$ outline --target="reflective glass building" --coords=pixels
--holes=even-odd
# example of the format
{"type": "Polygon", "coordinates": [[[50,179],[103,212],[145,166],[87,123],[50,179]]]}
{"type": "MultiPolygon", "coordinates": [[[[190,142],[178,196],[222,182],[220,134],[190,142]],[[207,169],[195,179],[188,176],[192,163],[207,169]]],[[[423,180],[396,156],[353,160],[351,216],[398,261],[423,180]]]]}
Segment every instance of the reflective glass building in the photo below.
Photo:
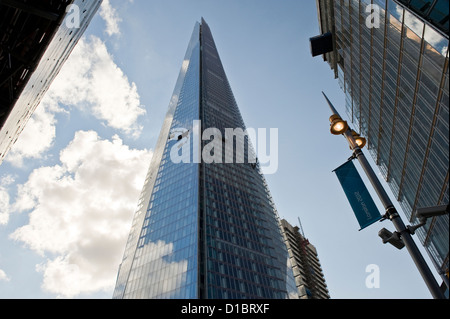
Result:
{"type": "MultiPolygon", "coordinates": [[[[203,161],[201,155],[212,141],[203,141],[197,133],[212,128],[220,132],[223,138],[217,142],[215,150],[223,158],[225,153],[223,142],[231,137],[224,134],[227,128],[246,130],[226,76],[209,27],[203,20],[196,24],[155,150],[131,229],[118,275],[113,299],[224,299],[263,298],[270,299],[298,297],[286,247],[281,232],[279,219],[258,163],[246,162],[239,164],[237,160],[232,163],[203,161]]],[[[245,137],[245,154],[252,150],[245,137]]]]}
{"type": "Polygon", "coordinates": [[[0,1],[0,164],[13,146],[47,91],[91,21],[101,4],[103,0],[57,0],[53,1],[43,0],[21,1],[0,1]]]}
{"type": "MultiPolygon", "coordinates": [[[[406,215],[414,225],[417,221],[414,212],[420,208],[449,204],[449,79],[448,24],[449,10],[448,1],[338,0],[317,0],[321,34],[332,34],[331,50],[322,55],[333,69],[346,98],[346,112],[354,124],[354,128],[367,137],[369,150],[406,215]]],[[[448,283],[449,251],[449,214],[429,219],[427,225],[416,232],[444,280],[448,283]]]]}

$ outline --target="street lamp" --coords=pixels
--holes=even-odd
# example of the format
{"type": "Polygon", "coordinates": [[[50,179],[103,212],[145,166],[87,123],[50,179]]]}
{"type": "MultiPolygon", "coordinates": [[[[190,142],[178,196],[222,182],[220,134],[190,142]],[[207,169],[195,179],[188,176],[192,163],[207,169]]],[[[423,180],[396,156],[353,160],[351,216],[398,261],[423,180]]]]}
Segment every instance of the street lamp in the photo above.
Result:
{"type": "Polygon", "coordinates": [[[341,135],[345,133],[347,131],[349,127],[347,122],[343,120],[342,119],[339,115],[335,114],[330,117],[330,119],[331,125],[330,130],[333,135],[341,135]]]}
{"type": "MultiPolygon", "coordinates": [[[[333,114],[329,119],[331,124],[330,126],[330,130],[331,134],[336,135],[342,135],[346,133],[349,129],[349,125],[348,125],[347,121],[345,121],[337,114],[333,114]]],[[[351,132],[354,139],[356,143],[361,149],[365,147],[367,140],[363,137],[361,137],[358,133],[353,130],[351,132]]]]}
{"type": "Polygon", "coordinates": [[[333,114],[330,120],[332,124],[331,130],[332,134],[337,135],[343,134],[347,140],[353,153],[353,157],[358,160],[379,197],[386,211],[383,220],[388,219],[393,223],[397,231],[395,234],[389,234],[384,230],[380,231],[380,237],[384,237],[383,242],[393,242],[398,244],[397,247],[400,248],[399,240],[401,240],[407,249],[426,284],[432,295],[436,299],[445,299],[445,298],[437,282],[414,241],[411,235],[410,228],[406,227],[389,197],[366,158],[362,150],[366,143],[365,139],[360,137],[357,133],[349,128],[348,124],[343,120],[326,95],[322,92],[333,114]],[[337,128],[346,129],[346,131],[342,132],[337,128]],[[347,125],[339,126],[339,123],[345,123],[347,125]]]}

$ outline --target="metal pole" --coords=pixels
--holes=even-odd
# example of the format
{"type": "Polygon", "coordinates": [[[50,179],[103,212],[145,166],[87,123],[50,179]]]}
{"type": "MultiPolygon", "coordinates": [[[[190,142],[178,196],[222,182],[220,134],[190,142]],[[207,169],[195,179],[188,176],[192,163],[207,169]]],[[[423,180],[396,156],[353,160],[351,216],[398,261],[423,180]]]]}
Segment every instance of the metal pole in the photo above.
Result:
{"type": "MultiPolygon", "coordinates": [[[[362,151],[356,143],[352,134],[351,128],[344,135],[358,160],[379,197],[386,211],[385,217],[389,219],[394,225],[397,231],[400,235],[407,249],[426,284],[434,299],[445,299],[445,298],[435,278],[413,239],[410,232],[403,222],[401,218],[389,197],[372,168],[366,158],[362,151]]],[[[334,114],[339,116],[339,114],[325,94],[322,92],[326,99],[333,113],[334,114]]]]}

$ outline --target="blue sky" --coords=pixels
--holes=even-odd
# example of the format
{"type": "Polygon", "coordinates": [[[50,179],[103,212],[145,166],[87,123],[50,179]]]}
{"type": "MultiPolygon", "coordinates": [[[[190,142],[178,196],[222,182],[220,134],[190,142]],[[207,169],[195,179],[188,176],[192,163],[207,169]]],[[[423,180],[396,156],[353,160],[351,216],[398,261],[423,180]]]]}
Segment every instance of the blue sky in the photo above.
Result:
{"type": "MultiPolygon", "coordinates": [[[[308,38],[319,34],[315,1],[281,0],[227,0],[151,0],[104,0],[102,7],[52,86],[16,145],[0,168],[0,298],[111,298],[117,272],[142,185],[195,22],[204,17],[211,28],[229,81],[247,127],[256,128],[279,128],[279,168],[277,173],[266,177],[280,216],[295,225],[301,219],[305,235],[317,249],[331,296],[338,299],[411,298],[430,298],[430,294],[406,250],[399,251],[383,244],[377,234],[382,227],[394,230],[388,222],[373,225],[360,232],[357,221],[333,171],[351,156],[345,138],[330,135],[328,118],[331,114],[321,92],[325,91],[340,113],[344,115],[344,96],[328,65],[320,57],[311,58],[308,38]],[[367,266],[376,264],[380,271],[380,288],[366,288],[367,266]]],[[[371,187],[367,184],[380,210],[382,207],[371,187]]],[[[420,247],[430,266],[434,270],[425,251],[420,247]]]]}

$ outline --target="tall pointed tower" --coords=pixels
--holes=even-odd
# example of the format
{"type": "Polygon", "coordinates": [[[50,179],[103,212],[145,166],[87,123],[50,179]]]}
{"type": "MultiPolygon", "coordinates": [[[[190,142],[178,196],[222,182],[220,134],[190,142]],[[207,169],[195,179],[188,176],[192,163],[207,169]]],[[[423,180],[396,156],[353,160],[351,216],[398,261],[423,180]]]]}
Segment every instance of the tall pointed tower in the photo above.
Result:
{"type": "MultiPolygon", "coordinates": [[[[232,149],[237,150],[238,139],[225,133],[228,128],[246,130],[226,76],[210,30],[203,18],[195,27],[160,135],[134,218],[114,292],[114,298],[226,299],[257,298],[273,299],[298,297],[287,250],[282,237],[278,216],[258,163],[250,161],[225,160],[226,142],[232,142],[232,149]],[[205,140],[204,132],[208,130],[217,134],[213,142],[205,140]],[[205,160],[205,154],[210,157],[214,153],[214,161],[205,160]]],[[[244,159],[252,151],[248,137],[244,136],[244,159]]]]}

